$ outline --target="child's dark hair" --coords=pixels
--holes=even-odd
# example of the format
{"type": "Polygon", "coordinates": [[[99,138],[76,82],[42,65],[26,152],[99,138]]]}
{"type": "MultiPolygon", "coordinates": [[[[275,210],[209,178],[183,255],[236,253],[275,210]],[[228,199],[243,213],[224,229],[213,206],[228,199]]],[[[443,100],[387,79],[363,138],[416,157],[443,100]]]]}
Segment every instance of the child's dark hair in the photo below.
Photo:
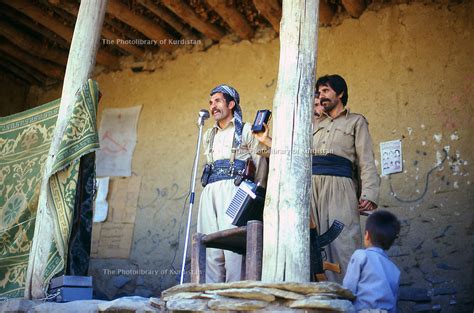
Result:
{"type": "Polygon", "coordinates": [[[371,214],[368,218],[366,224],[366,230],[369,234],[371,239],[372,244],[385,250],[388,250],[391,246],[396,238],[397,238],[400,231],[400,223],[395,215],[387,211],[380,210],[371,214]]]}

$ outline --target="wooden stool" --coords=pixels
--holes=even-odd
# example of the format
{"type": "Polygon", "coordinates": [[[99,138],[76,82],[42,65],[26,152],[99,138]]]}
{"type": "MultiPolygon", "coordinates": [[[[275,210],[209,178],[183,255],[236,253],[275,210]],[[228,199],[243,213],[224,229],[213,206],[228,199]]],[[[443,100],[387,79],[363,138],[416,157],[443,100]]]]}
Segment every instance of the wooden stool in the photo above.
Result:
{"type": "Polygon", "coordinates": [[[206,271],[206,248],[214,248],[228,250],[243,255],[242,262],[242,280],[253,280],[257,281],[261,280],[263,247],[263,222],[253,220],[248,222],[246,226],[239,227],[213,233],[207,235],[200,233],[193,234],[192,243],[191,268],[191,283],[205,283],[206,271]]]}

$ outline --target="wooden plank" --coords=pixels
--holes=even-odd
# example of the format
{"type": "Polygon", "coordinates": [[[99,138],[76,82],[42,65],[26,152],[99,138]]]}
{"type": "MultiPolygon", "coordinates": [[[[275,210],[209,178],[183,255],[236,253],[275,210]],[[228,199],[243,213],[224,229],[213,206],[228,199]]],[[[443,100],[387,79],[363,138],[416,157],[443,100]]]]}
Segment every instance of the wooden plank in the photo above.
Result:
{"type": "Polygon", "coordinates": [[[228,250],[240,254],[244,254],[246,249],[246,236],[247,234],[245,225],[242,227],[233,228],[208,234],[202,238],[202,241],[208,248],[212,248],[228,250]]]}
{"type": "Polygon", "coordinates": [[[114,17],[110,15],[106,15],[105,18],[104,27],[107,26],[115,33],[117,32],[122,35],[120,36],[126,39],[146,39],[147,37],[142,34],[128,25],[120,21],[114,17]]]}
{"type": "MultiPolygon", "coordinates": [[[[117,46],[117,47],[126,52],[140,58],[144,56],[144,51],[136,46],[129,44],[125,44],[123,43],[125,39],[120,37],[116,34],[110,30],[103,26],[102,31],[102,36],[106,39],[113,41],[113,45],[117,46]]],[[[74,17],[76,17],[79,9],[78,5],[74,3],[58,0],[49,0],[49,3],[56,6],[61,9],[65,11],[74,17]]]]}
{"type": "Polygon", "coordinates": [[[134,28],[152,40],[156,40],[160,43],[161,41],[160,47],[164,50],[169,52],[173,50],[172,46],[168,44],[168,40],[175,38],[170,34],[163,28],[152,21],[140,15],[135,14],[125,5],[119,0],[110,0],[106,12],[118,19],[134,28]]]}
{"type": "Polygon", "coordinates": [[[235,5],[228,5],[226,1],[216,0],[205,0],[217,13],[241,39],[251,39],[254,34],[254,30],[249,24],[247,20],[237,9],[235,5]]]}
{"type": "Polygon", "coordinates": [[[333,10],[326,1],[327,0],[320,0],[319,9],[319,23],[322,25],[330,25],[335,13],[333,10]]]}
{"type": "Polygon", "coordinates": [[[34,85],[38,85],[41,83],[35,79],[34,78],[34,77],[23,71],[22,70],[15,67],[1,59],[0,60],[0,72],[2,76],[7,76],[9,80],[10,79],[14,78],[17,82],[18,81],[22,84],[29,86],[34,85]]]}
{"type": "Polygon", "coordinates": [[[118,35],[117,35],[112,31],[104,27],[103,29],[102,27],[102,36],[107,39],[112,41],[114,45],[126,52],[130,53],[130,54],[139,58],[142,58],[145,53],[142,49],[134,45],[123,43],[125,42],[123,38],[118,38],[118,35]]]}
{"type": "Polygon", "coordinates": [[[278,0],[252,0],[255,6],[259,13],[264,16],[267,21],[271,24],[273,29],[278,33],[280,32],[280,21],[282,17],[282,9],[280,5],[278,0]]]}
{"type": "Polygon", "coordinates": [[[5,40],[0,40],[0,51],[1,51],[7,54],[11,57],[37,70],[46,76],[54,78],[60,80],[62,80],[64,76],[64,71],[60,66],[49,63],[38,58],[25,52],[16,46],[9,42],[5,40]]]}
{"type": "Polygon", "coordinates": [[[347,12],[353,17],[356,18],[360,17],[366,8],[366,5],[364,0],[342,0],[342,3],[347,12]]]}
{"type": "Polygon", "coordinates": [[[26,33],[18,31],[18,29],[11,24],[5,20],[0,20],[0,34],[7,38],[14,44],[23,50],[33,53],[37,56],[55,63],[61,65],[65,66],[67,62],[67,52],[57,48],[49,47],[38,40],[32,36],[26,34],[26,33]]]}
{"type": "MultiPolygon", "coordinates": [[[[92,75],[99,43],[101,30],[107,4],[107,0],[82,0],[79,11],[70,48],[68,61],[65,74],[58,117],[46,163],[44,173],[51,173],[54,162],[54,156],[58,153],[60,144],[67,126],[67,122],[71,116],[76,92],[92,75]]],[[[48,211],[46,190],[48,185],[49,175],[45,175],[41,186],[33,241],[29,259],[26,282],[25,298],[43,298],[47,289],[46,283],[43,279],[43,275],[47,261],[49,248],[54,236],[51,218],[52,213],[48,211]]]]}
{"type": "Polygon", "coordinates": [[[4,53],[0,52],[0,59],[3,63],[11,68],[17,72],[22,72],[31,77],[38,83],[34,84],[38,85],[46,86],[57,83],[58,81],[57,79],[53,79],[44,75],[37,70],[15,59],[4,53]]]}
{"type": "Polygon", "coordinates": [[[70,45],[68,41],[65,40],[50,30],[38,23],[26,16],[18,12],[7,6],[0,4],[0,15],[6,18],[12,22],[17,23],[23,26],[36,33],[41,35],[50,41],[68,50],[70,45]]]}
{"type": "Polygon", "coordinates": [[[169,25],[175,30],[181,34],[186,39],[197,39],[197,36],[194,35],[191,28],[182,23],[179,19],[165,9],[157,5],[149,0],[137,0],[138,3],[147,9],[169,25]]]}
{"type": "Polygon", "coordinates": [[[192,238],[192,245],[191,268],[191,283],[205,283],[206,269],[206,248],[202,241],[202,239],[205,235],[201,233],[195,233],[192,238]]]}
{"type": "Polygon", "coordinates": [[[140,48],[134,45],[130,44],[126,44],[124,38],[119,38],[119,36],[105,27],[103,27],[102,32],[103,37],[109,40],[113,41],[115,46],[128,53],[141,59],[144,55],[144,51],[140,48]]]}
{"type": "MultiPolygon", "coordinates": [[[[72,41],[73,30],[68,27],[44,12],[38,7],[32,3],[26,0],[20,0],[10,1],[0,0],[4,3],[18,11],[19,11],[44,26],[58,35],[69,43],[72,41]]],[[[114,69],[119,69],[119,64],[118,57],[106,51],[99,51],[97,54],[97,62],[109,68],[114,69]]]]}
{"type": "MultiPolygon", "coordinates": [[[[144,52],[143,52],[132,44],[124,44],[124,38],[117,38],[118,36],[111,31],[104,27],[102,29],[102,35],[106,40],[101,40],[102,47],[106,47],[115,51],[120,53],[121,57],[123,55],[136,54],[136,56],[141,57],[143,56],[144,52]]],[[[77,14],[79,8],[79,4],[72,3],[68,3],[58,0],[49,0],[49,3],[55,5],[55,6],[51,8],[53,12],[69,23],[69,25],[74,25],[77,14]]]]}
{"type": "Polygon", "coordinates": [[[184,21],[191,26],[196,29],[207,37],[217,41],[221,39],[224,35],[224,31],[215,25],[201,19],[195,12],[191,7],[181,0],[162,0],[162,4],[165,6],[184,21]]]}
{"type": "Polygon", "coordinates": [[[317,44],[318,17],[319,1],[305,1],[283,0],[283,11],[280,38],[280,58],[277,88],[273,103],[274,120],[273,135],[272,150],[287,152],[270,155],[268,184],[264,212],[264,237],[262,281],[283,281],[306,282],[310,280],[309,245],[309,219],[311,184],[311,130],[317,44]]]}

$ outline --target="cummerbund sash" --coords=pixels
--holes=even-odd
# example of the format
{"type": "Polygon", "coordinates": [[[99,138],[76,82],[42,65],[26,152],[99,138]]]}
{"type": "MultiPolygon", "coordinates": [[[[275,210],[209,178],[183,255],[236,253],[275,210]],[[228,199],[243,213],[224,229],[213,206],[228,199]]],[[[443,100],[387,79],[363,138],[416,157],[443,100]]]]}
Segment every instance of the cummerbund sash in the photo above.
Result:
{"type": "Polygon", "coordinates": [[[246,162],[238,159],[235,160],[232,167],[229,159],[224,159],[222,160],[218,160],[213,163],[212,170],[211,174],[208,181],[208,184],[219,181],[223,180],[234,179],[238,174],[242,174],[245,169],[246,162]]]}
{"type": "Polygon", "coordinates": [[[343,157],[332,154],[326,155],[317,155],[312,157],[312,175],[316,175],[337,176],[342,177],[353,178],[353,165],[351,161],[343,157]]]}

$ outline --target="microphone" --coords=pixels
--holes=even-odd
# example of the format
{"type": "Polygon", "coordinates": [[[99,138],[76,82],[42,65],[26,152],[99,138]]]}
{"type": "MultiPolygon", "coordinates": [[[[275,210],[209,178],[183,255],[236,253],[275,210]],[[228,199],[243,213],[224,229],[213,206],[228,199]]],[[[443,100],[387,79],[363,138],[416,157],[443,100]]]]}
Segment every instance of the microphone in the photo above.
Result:
{"type": "Polygon", "coordinates": [[[204,124],[204,120],[208,119],[210,116],[209,111],[205,109],[201,109],[198,114],[199,114],[198,123],[198,125],[202,125],[204,124]]]}
{"type": "Polygon", "coordinates": [[[203,119],[207,119],[211,116],[210,115],[209,111],[205,109],[201,109],[199,112],[199,116],[203,118],[203,119]]]}

